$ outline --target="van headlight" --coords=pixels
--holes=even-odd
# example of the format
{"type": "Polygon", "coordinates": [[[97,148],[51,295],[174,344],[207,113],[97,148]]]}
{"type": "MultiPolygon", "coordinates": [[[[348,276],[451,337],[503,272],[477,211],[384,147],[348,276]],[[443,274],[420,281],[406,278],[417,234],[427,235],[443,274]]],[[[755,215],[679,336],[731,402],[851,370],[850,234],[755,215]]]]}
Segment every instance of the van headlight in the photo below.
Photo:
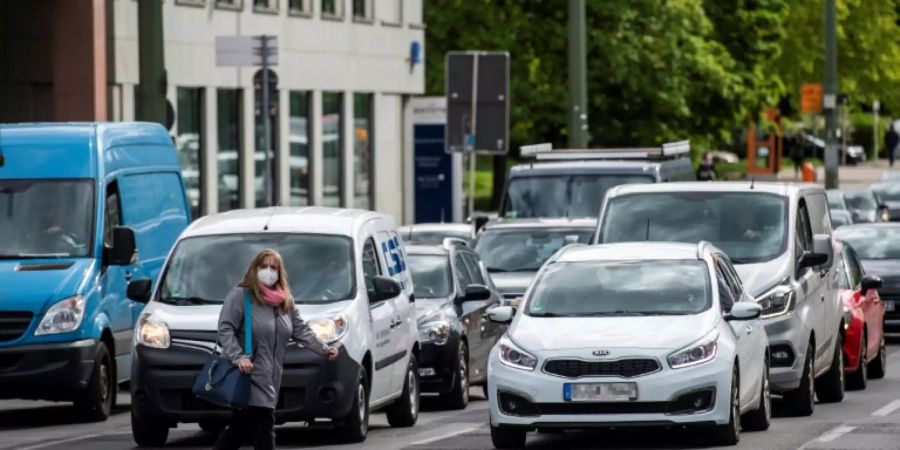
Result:
{"type": "Polygon", "coordinates": [[[421,343],[432,343],[438,345],[443,345],[448,342],[451,328],[449,322],[442,320],[419,324],[418,329],[421,343]]]}
{"type": "Polygon", "coordinates": [[[346,317],[342,315],[338,315],[332,318],[319,318],[310,320],[306,323],[316,336],[318,340],[326,344],[330,344],[341,339],[347,334],[348,329],[346,317]]]}
{"type": "Polygon", "coordinates": [[[139,325],[137,339],[138,344],[153,348],[165,349],[169,347],[171,343],[169,328],[165,322],[153,319],[148,316],[141,317],[139,325]]]}
{"type": "Polygon", "coordinates": [[[779,285],[762,294],[756,301],[762,308],[761,318],[765,319],[784,315],[794,310],[794,291],[789,285],[779,285]]]}
{"type": "Polygon", "coordinates": [[[86,304],[86,299],[82,296],[73,296],[58,302],[51,307],[49,309],[35,331],[35,335],[45,335],[69,332],[76,330],[82,322],[86,304]]]}
{"type": "Polygon", "coordinates": [[[514,345],[507,337],[500,341],[498,346],[499,352],[499,359],[503,364],[513,368],[530,371],[534,370],[537,364],[537,358],[514,345]]]}
{"type": "Polygon", "coordinates": [[[703,338],[688,347],[678,351],[668,356],[668,363],[672,369],[677,369],[695,366],[711,361],[715,358],[717,351],[718,330],[714,330],[703,338]]]}

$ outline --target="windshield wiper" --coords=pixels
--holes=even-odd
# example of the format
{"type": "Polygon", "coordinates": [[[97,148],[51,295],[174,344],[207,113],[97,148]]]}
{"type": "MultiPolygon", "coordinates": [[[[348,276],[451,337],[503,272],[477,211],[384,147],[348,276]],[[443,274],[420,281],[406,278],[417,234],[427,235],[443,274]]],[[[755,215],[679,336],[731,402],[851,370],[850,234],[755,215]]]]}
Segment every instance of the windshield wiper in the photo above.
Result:
{"type": "Polygon", "coordinates": [[[508,272],[508,271],[509,270],[500,268],[492,267],[487,267],[486,269],[489,273],[493,273],[508,272]]]}
{"type": "Polygon", "coordinates": [[[169,297],[163,297],[159,298],[159,301],[165,303],[181,306],[194,305],[221,304],[221,301],[211,300],[196,296],[184,297],[171,296],[169,297]]]}

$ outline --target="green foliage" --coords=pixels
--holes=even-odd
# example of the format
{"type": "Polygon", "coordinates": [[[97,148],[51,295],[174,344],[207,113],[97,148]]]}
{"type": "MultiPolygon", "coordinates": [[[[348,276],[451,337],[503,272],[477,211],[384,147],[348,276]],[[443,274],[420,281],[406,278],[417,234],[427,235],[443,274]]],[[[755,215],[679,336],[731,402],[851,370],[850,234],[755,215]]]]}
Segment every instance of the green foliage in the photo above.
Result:
{"type": "MultiPolygon", "coordinates": [[[[873,115],[866,113],[855,113],[850,116],[851,135],[851,142],[856,145],[861,145],[866,150],[867,156],[871,158],[873,147],[873,133],[874,119],[873,115]]],[[[886,130],[890,123],[889,119],[880,116],[877,136],[880,152],[884,156],[884,146],[883,137],[886,130]]]]}

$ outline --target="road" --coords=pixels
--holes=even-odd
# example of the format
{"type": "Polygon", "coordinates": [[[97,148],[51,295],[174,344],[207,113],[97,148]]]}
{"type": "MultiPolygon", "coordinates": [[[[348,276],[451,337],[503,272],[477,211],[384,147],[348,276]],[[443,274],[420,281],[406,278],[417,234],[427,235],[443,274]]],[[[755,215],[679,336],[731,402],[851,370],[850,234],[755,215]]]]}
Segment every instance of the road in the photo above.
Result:
{"type": "MultiPolygon", "coordinates": [[[[869,163],[852,166],[839,166],[839,188],[853,189],[864,188],[881,179],[883,173],[890,169],[886,160],[878,160],[873,163],[869,163]]],[[[778,181],[792,181],[796,180],[793,169],[788,169],[780,172],[778,176],[778,181]]],[[[817,167],[817,179],[820,183],[824,183],[825,176],[824,167],[817,167]]],[[[900,170],[900,166],[897,166],[895,170],[900,170]]]]}

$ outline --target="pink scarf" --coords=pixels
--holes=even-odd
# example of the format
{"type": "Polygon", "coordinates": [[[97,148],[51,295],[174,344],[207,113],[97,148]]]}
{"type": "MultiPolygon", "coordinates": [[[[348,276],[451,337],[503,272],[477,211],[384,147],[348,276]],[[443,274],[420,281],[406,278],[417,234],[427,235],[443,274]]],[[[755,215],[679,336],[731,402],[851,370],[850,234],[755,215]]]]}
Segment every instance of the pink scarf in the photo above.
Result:
{"type": "Polygon", "coordinates": [[[272,307],[278,307],[282,305],[285,299],[285,293],[277,284],[275,288],[270,288],[265,285],[259,284],[260,291],[263,301],[268,305],[272,307]]]}

